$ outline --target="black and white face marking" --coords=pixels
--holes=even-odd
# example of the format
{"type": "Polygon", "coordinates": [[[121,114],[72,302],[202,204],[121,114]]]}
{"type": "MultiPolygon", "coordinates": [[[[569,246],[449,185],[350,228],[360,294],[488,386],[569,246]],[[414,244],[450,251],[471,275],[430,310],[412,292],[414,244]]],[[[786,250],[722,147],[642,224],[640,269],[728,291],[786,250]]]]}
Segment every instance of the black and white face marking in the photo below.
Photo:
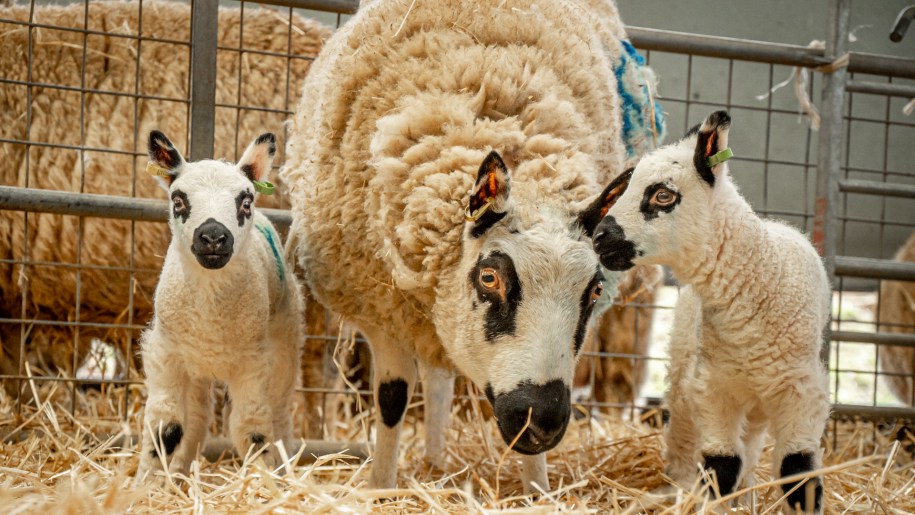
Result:
{"type": "Polygon", "coordinates": [[[191,206],[187,196],[183,191],[177,189],[171,192],[173,215],[176,220],[180,219],[182,223],[186,223],[191,211],[191,206]]]}
{"type": "Polygon", "coordinates": [[[174,245],[188,262],[196,262],[204,268],[212,270],[223,268],[257,231],[252,230],[254,223],[245,223],[254,217],[255,181],[265,182],[275,154],[275,138],[271,133],[263,134],[248,146],[237,164],[214,160],[204,160],[192,163],[186,163],[179,152],[163,134],[153,130],[149,140],[149,154],[151,161],[168,171],[170,197],[172,204],[170,220],[174,245]]]}
{"type": "Polygon", "coordinates": [[[492,342],[501,335],[515,335],[517,312],[523,298],[522,287],[515,269],[514,263],[508,255],[499,251],[495,251],[485,256],[481,256],[476,265],[471,271],[468,278],[476,291],[478,301],[477,306],[486,305],[485,326],[485,334],[487,341],[492,342]]]}
{"type": "Polygon", "coordinates": [[[247,219],[250,219],[252,214],[252,208],[254,201],[254,194],[247,190],[244,190],[236,196],[236,203],[238,226],[242,227],[247,219]]]}
{"type": "Polygon", "coordinates": [[[209,219],[195,229],[191,250],[202,267],[209,269],[218,269],[224,267],[230,259],[234,250],[234,237],[227,227],[213,218],[209,219]]]}
{"type": "Polygon", "coordinates": [[[697,244],[720,222],[712,207],[717,203],[716,196],[726,194],[720,184],[727,175],[727,164],[719,159],[719,153],[727,148],[730,119],[726,112],[720,111],[712,114],[678,142],[657,149],[643,156],[633,172],[627,189],[607,212],[607,216],[598,224],[593,241],[595,251],[599,253],[603,265],[611,269],[624,270],[636,265],[662,264],[675,269],[694,266],[678,258],[686,250],[697,244]]]}
{"type": "Polygon", "coordinates": [[[604,276],[599,267],[591,282],[584,291],[581,297],[579,319],[574,338],[574,349],[577,356],[580,352],[586,332],[588,321],[594,306],[603,293],[603,282],[604,276]]]}
{"type": "Polygon", "coordinates": [[[681,195],[665,183],[656,183],[647,187],[640,205],[640,210],[647,222],[658,217],[660,213],[671,213],[681,201],[681,195]]]}

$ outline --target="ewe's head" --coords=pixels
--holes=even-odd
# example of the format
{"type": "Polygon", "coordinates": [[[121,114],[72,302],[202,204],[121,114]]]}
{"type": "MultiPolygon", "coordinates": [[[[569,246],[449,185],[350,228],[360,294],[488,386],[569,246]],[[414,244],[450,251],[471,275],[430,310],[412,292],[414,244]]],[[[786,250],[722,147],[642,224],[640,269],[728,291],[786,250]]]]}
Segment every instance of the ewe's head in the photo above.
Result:
{"type": "Polygon", "coordinates": [[[205,269],[219,269],[227,265],[234,254],[245,245],[252,231],[252,214],[255,196],[255,181],[265,182],[275,154],[275,138],[273,134],[263,134],[249,145],[237,165],[209,159],[188,164],[165,135],[158,131],[152,131],[149,136],[148,149],[150,160],[160,167],[168,187],[171,204],[169,221],[173,236],[173,242],[184,256],[192,257],[205,269]]]}
{"type": "Polygon", "coordinates": [[[463,237],[463,256],[456,276],[457,288],[439,292],[440,305],[444,305],[456,333],[444,343],[459,369],[483,389],[492,404],[503,439],[509,443],[519,434],[530,416],[530,424],[513,449],[526,454],[536,454],[551,449],[562,439],[570,416],[570,389],[575,367],[593,305],[603,292],[603,275],[590,242],[590,234],[600,217],[605,194],[582,214],[567,206],[539,206],[532,200],[513,202],[510,173],[498,153],[492,151],[481,165],[469,203],[463,237]]]}
{"type": "Polygon", "coordinates": [[[718,111],[710,115],[703,123],[692,130],[679,142],[659,149],[643,157],[635,168],[620,176],[628,179],[628,186],[595,229],[594,248],[604,266],[611,270],[626,270],[637,264],[656,264],[677,265],[676,260],[691,254],[690,246],[703,245],[712,229],[714,196],[726,179],[726,166],[723,162],[729,155],[727,143],[730,119],[726,111],[718,111]]]}

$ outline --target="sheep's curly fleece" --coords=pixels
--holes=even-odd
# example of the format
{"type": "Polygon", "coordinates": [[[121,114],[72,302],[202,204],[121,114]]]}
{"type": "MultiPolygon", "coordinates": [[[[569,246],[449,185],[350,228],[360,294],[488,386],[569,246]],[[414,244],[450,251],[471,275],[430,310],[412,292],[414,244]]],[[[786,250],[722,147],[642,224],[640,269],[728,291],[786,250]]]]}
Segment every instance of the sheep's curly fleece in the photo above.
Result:
{"type": "MultiPolygon", "coordinates": [[[[291,188],[295,221],[289,246],[296,248],[317,299],[362,327],[415,327],[415,341],[438,341],[429,314],[439,282],[460,260],[463,213],[477,170],[488,149],[497,149],[510,164],[513,198],[565,210],[593,196],[620,171],[627,156],[614,63],[622,62],[624,32],[614,5],[607,1],[430,1],[381,0],[369,3],[328,42],[309,74],[293,124],[282,175],[291,188]],[[576,162],[580,174],[557,175],[556,162],[576,162]]],[[[415,350],[428,364],[447,366],[442,346],[416,346],[415,350]]]]}
{"type": "MultiPolygon", "coordinates": [[[[881,332],[910,334],[915,332],[915,283],[900,281],[882,281],[880,289],[879,315],[878,320],[882,325],[878,328],[881,332]]],[[[915,348],[898,346],[880,347],[879,359],[882,372],[900,374],[893,376],[884,376],[886,382],[897,399],[906,404],[913,405],[913,371],[915,371],[915,348]]],[[[915,234],[914,232],[898,251],[893,259],[905,262],[915,262],[915,234]]]]}

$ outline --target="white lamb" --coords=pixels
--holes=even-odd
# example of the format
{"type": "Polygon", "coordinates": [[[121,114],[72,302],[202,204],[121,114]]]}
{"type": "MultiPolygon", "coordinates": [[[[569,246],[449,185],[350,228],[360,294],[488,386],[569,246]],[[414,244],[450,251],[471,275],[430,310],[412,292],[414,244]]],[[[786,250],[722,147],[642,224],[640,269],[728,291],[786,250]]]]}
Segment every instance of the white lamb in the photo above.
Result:
{"type": "Polygon", "coordinates": [[[171,473],[186,473],[206,437],[211,408],[209,393],[212,380],[226,382],[233,405],[229,423],[233,442],[242,456],[251,448],[262,450],[266,465],[275,467],[279,455],[267,446],[280,439],[288,446],[292,439],[290,404],[298,370],[303,303],[294,275],[286,270],[277,233],[265,216],[254,209],[255,192],[263,186],[275,154],[275,135],[265,133],[248,146],[237,165],[211,159],[188,164],[162,132],[152,131],[149,137],[150,166],[166,178],[172,203],[169,222],[172,237],[154,299],[155,315],[141,339],[148,394],[143,425],[142,453],[136,479],[139,483],[167,462],[171,473]]]}
{"type": "MultiPolygon", "coordinates": [[[[820,357],[823,330],[829,319],[830,287],[821,259],[804,235],[786,225],[760,219],[738,192],[727,172],[729,115],[719,110],[680,141],[646,155],[633,170],[628,187],[595,230],[594,246],[606,268],[621,271],[640,263],[668,265],[682,286],[671,338],[670,389],[666,398],[671,417],[666,435],[670,477],[681,483],[689,483],[698,471],[698,463],[716,474],[719,494],[730,494],[742,479],[752,477],[767,428],[775,439],[773,464],[780,477],[817,470],[821,462],[820,441],[829,412],[827,374],[820,357]]],[[[822,488],[818,477],[802,485],[792,481],[783,486],[789,506],[800,504],[805,511],[821,511],[822,488]]]]}

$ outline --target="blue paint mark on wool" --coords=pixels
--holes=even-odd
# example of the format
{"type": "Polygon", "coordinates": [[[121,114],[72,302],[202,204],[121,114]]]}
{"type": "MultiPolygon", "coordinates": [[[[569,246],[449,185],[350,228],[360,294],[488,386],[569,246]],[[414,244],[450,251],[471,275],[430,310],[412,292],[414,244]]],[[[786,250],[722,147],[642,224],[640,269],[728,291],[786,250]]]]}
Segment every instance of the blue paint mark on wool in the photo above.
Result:
{"type": "Polygon", "coordinates": [[[256,227],[261,234],[265,237],[271,249],[276,264],[279,277],[281,282],[285,280],[285,266],[278,247],[278,237],[274,231],[273,228],[267,225],[256,224],[256,227]]]}
{"type": "Polygon", "coordinates": [[[641,75],[640,68],[645,65],[645,60],[627,40],[619,40],[623,50],[614,67],[621,107],[623,139],[626,145],[627,157],[633,157],[647,150],[642,142],[646,140],[651,141],[654,147],[653,121],[658,143],[663,139],[665,125],[665,120],[660,104],[655,101],[653,106],[649,106],[650,98],[648,87],[641,75]]]}

